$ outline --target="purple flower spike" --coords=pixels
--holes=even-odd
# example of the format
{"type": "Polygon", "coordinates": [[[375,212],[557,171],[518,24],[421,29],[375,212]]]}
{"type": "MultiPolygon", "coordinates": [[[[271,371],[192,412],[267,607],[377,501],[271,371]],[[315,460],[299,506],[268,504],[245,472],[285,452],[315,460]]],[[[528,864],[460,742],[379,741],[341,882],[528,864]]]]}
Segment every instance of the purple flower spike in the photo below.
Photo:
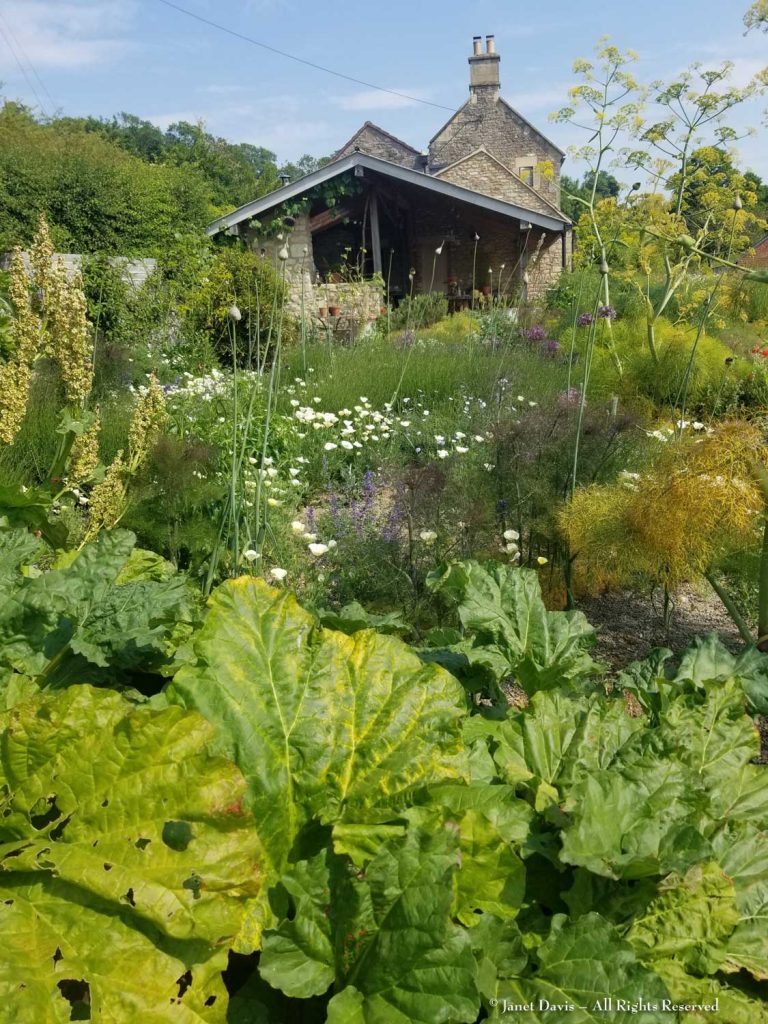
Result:
{"type": "Polygon", "coordinates": [[[588,327],[594,322],[594,318],[592,314],[588,312],[580,313],[577,319],[577,325],[580,327],[588,327]]]}

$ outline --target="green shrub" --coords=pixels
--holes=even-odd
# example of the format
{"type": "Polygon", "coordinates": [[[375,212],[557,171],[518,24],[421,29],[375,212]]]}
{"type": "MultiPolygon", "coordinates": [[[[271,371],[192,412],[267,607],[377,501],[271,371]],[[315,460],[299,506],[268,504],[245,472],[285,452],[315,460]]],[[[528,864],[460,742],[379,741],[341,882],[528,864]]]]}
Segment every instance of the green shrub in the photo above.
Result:
{"type": "MultiPolygon", "coordinates": [[[[609,327],[606,321],[598,320],[590,391],[601,396],[617,393],[629,398],[644,398],[661,407],[673,406],[680,401],[685,376],[697,330],[694,326],[674,325],[662,317],[656,323],[656,343],[658,363],[652,359],[647,340],[645,319],[619,318],[609,327]],[[611,337],[623,368],[623,377],[619,377],[609,346],[611,337]]],[[[702,334],[698,341],[689,381],[687,402],[689,409],[697,404],[704,405],[722,390],[733,376],[732,351],[723,343],[707,334],[702,334]]],[[[583,361],[588,341],[589,328],[577,328],[575,338],[576,349],[583,361]]],[[[564,344],[568,345],[573,335],[570,328],[564,335],[564,344]]]]}
{"type": "Polygon", "coordinates": [[[238,365],[246,367],[255,366],[259,357],[263,358],[266,347],[275,340],[278,330],[282,329],[283,342],[290,342],[296,338],[296,324],[284,313],[285,286],[271,263],[248,250],[238,247],[228,247],[217,250],[204,275],[196,284],[186,299],[186,322],[193,331],[207,332],[222,365],[232,365],[231,329],[235,330],[238,365]],[[233,305],[239,309],[241,318],[233,321],[229,311],[233,305]]]}
{"type": "Polygon", "coordinates": [[[446,317],[448,312],[448,301],[442,293],[432,292],[430,293],[407,296],[391,314],[390,323],[391,328],[397,330],[409,328],[414,329],[431,326],[446,317]]]}

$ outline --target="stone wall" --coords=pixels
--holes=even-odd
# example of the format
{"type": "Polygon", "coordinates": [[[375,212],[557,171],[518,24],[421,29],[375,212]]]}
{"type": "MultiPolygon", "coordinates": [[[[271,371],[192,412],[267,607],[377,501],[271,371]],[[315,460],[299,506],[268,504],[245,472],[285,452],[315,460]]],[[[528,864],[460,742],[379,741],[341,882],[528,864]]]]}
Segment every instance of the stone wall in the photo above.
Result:
{"type": "Polygon", "coordinates": [[[312,242],[308,214],[296,216],[296,226],[281,237],[262,239],[253,231],[247,235],[248,244],[255,252],[260,253],[276,267],[279,274],[284,270],[287,289],[286,312],[297,319],[313,320],[319,317],[319,310],[337,306],[341,308],[343,316],[351,320],[363,322],[377,318],[384,300],[382,282],[376,280],[356,282],[318,283],[313,257],[312,242]],[[288,257],[284,262],[278,255],[284,246],[288,249],[288,257]]]}
{"type": "Polygon", "coordinates": [[[315,284],[313,288],[313,308],[307,312],[310,317],[319,316],[320,310],[324,309],[329,312],[331,308],[338,307],[341,311],[340,315],[349,320],[361,323],[372,321],[379,316],[384,303],[383,284],[382,280],[372,279],[367,281],[353,282],[325,283],[315,284]]]}
{"type": "Polygon", "coordinates": [[[554,173],[550,179],[539,171],[535,171],[533,187],[557,207],[560,201],[560,173],[562,153],[502,99],[491,92],[477,91],[470,99],[433,138],[429,146],[430,167],[435,171],[452,164],[482,147],[507,166],[515,170],[527,164],[529,157],[534,157],[534,165],[549,161],[554,173]]]}
{"type": "Polygon", "coordinates": [[[412,147],[370,122],[366,122],[362,127],[343,148],[333,155],[333,160],[339,159],[352,153],[357,149],[366,154],[406,166],[415,169],[421,169],[424,162],[418,152],[412,147]]]}
{"type": "Polygon", "coordinates": [[[287,288],[286,309],[291,316],[301,319],[302,309],[314,311],[313,287],[316,275],[313,261],[311,232],[309,226],[309,215],[303,214],[296,217],[295,226],[290,232],[286,230],[282,238],[276,237],[261,239],[255,231],[249,231],[246,236],[247,244],[257,253],[261,252],[276,268],[280,274],[284,271],[278,254],[285,246],[288,251],[288,258],[285,262],[285,279],[287,288]]]}
{"type": "Polygon", "coordinates": [[[490,154],[484,148],[437,172],[436,176],[459,185],[550,216],[555,213],[555,209],[522,180],[511,170],[490,154]]]}

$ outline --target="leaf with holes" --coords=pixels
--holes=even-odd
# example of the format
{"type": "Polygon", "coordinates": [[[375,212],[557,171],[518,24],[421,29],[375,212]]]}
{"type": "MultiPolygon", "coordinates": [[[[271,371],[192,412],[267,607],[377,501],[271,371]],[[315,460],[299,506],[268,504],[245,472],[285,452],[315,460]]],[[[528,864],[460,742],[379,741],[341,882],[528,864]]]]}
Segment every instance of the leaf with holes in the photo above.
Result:
{"type": "Polygon", "coordinates": [[[81,686],[21,703],[0,717],[0,926],[4,938],[0,961],[0,997],[15,1021],[57,1020],[62,980],[87,985],[94,1019],[121,1022],[144,1020],[219,1020],[227,999],[220,978],[221,954],[240,926],[246,899],[257,894],[260,876],[253,823],[242,807],[244,780],[234,765],[208,752],[213,729],[197,715],[175,707],[157,711],[132,705],[117,693],[81,686]],[[189,1012],[169,1013],[172,999],[189,1012]],[[192,980],[179,986],[178,979],[189,970],[192,980]],[[217,1010],[202,1010],[212,996],[217,1010]],[[201,995],[200,1012],[190,1008],[201,995]]]}

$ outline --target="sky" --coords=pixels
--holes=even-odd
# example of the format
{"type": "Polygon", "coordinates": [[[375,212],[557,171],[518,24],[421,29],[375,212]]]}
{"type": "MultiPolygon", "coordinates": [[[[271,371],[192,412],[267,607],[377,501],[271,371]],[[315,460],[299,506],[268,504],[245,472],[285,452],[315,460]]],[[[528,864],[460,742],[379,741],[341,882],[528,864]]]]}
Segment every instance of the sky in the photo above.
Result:
{"type": "MultiPolygon", "coordinates": [[[[752,32],[745,37],[741,19],[750,0],[547,0],[547,4],[506,0],[344,0],[176,0],[182,7],[271,46],[361,80],[414,97],[405,99],[317,71],[225,34],[165,6],[158,0],[0,0],[0,93],[49,114],[110,116],[124,110],[165,127],[177,120],[204,121],[209,131],[231,140],[265,146],[285,162],[306,153],[323,157],[340,147],[365,120],[371,120],[420,149],[466,99],[472,36],[494,33],[501,58],[502,95],[563,149],[586,141],[577,130],[548,121],[549,113],[566,104],[574,58],[589,56],[601,35],[640,55],[633,71],[641,81],[671,78],[696,59],[708,66],[733,60],[735,81],[741,85],[768,62],[768,36],[752,32]]],[[[766,127],[736,144],[739,161],[768,180],[766,127]]],[[[731,118],[740,129],[765,123],[766,97],[731,118]]],[[[621,181],[633,175],[619,166],[613,171],[621,181]]],[[[563,169],[573,174],[580,169],[570,161],[563,169]]]]}

